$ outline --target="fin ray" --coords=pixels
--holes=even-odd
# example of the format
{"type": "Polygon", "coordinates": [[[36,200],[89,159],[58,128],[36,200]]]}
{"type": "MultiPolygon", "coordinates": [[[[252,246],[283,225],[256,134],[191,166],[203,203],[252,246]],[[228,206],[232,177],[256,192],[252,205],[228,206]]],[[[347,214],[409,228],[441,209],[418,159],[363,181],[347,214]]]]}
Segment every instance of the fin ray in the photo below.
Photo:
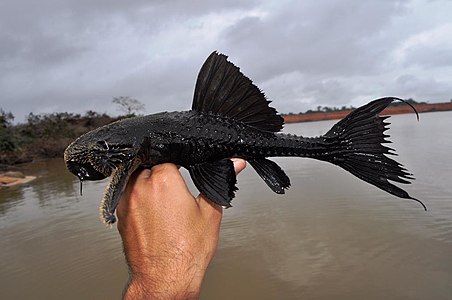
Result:
{"type": "Polygon", "coordinates": [[[226,56],[217,52],[213,52],[207,59],[203,65],[199,73],[195,88],[192,110],[200,112],[216,114],[232,118],[248,125],[264,131],[277,132],[282,129],[284,121],[274,108],[269,106],[270,101],[267,100],[263,92],[247,77],[235,65],[228,61],[226,56]]]}
{"type": "MultiPolygon", "coordinates": [[[[375,100],[353,111],[347,116],[332,127],[324,136],[329,141],[328,154],[319,159],[331,162],[343,168],[359,178],[391,194],[401,198],[410,199],[418,201],[426,211],[425,205],[421,201],[410,196],[407,192],[391,183],[388,180],[409,185],[409,180],[413,178],[401,164],[386,155],[396,155],[391,148],[381,145],[389,142],[386,138],[390,136],[383,133],[388,129],[389,122],[384,122],[388,117],[386,116],[382,117],[377,115],[382,111],[391,103],[396,100],[406,102],[401,99],[388,97],[375,100]]],[[[417,111],[410,105],[415,110],[417,117],[417,111]]]]}
{"type": "Polygon", "coordinates": [[[255,158],[251,159],[246,159],[252,166],[263,180],[274,192],[280,194],[284,194],[286,189],[290,188],[290,180],[283,170],[274,162],[265,158],[255,158]]]}
{"type": "Polygon", "coordinates": [[[227,207],[231,207],[230,203],[234,196],[237,189],[236,184],[236,175],[232,161],[228,159],[224,159],[214,162],[209,162],[188,167],[189,172],[194,183],[200,192],[206,195],[210,200],[219,205],[227,207]]]}

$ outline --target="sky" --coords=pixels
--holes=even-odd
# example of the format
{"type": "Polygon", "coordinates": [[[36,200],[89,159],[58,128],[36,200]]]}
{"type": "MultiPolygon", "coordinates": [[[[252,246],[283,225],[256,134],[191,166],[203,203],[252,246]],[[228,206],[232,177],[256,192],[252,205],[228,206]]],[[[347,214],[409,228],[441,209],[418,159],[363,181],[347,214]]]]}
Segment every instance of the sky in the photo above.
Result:
{"type": "Polygon", "coordinates": [[[281,0],[255,1],[223,0],[219,1],[197,0],[158,1],[144,0],[127,1],[107,0],[1,0],[0,7],[0,108],[15,115],[17,122],[22,122],[30,112],[37,113],[68,112],[83,113],[89,110],[116,115],[121,113],[112,102],[113,97],[126,96],[137,99],[146,105],[144,115],[163,111],[186,110],[190,108],[197,73],[207,56],[215,50],[223,53],[262,89],[275,108],[281,113],[300,112],[320,106],[358,106],[379,97],[392,96],[428,102],[450,102],[452,97],[452,0],[412,0],[309,0],[297,1],[281,0]]]}

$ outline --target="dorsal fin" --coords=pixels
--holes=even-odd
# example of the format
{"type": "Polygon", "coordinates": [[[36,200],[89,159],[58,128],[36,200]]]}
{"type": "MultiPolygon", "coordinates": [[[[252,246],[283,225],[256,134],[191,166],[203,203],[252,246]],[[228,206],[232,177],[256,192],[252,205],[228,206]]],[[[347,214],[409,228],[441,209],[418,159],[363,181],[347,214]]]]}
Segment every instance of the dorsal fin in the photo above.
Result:
{"type": "Polygon", "coordinates": [[[269,106],[270,101],[268,101],[262,91],[233,64],[227,60],[227,56],[214,51],[207,59],[203,65],[199,73],[195,88],[192,110],[200,112],[216,114],[232,118],[264,131],[276,132],[282,129],[284,121],[274,108],[269,106]]]}

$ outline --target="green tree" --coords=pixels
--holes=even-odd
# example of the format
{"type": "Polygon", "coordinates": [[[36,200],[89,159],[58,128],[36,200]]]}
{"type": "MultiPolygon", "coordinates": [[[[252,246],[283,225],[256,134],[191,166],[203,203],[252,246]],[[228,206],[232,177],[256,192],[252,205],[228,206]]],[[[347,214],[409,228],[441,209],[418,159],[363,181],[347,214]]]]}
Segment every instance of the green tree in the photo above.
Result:
{"type": "Polygon", "coordinates": [[[0,151],[8,152],[13,151],[16,147],[13,131],[11,130],[12,122],[14,118],[13,114],[10,112],[6,113],[3,109],[0,108],[0,151]]]}

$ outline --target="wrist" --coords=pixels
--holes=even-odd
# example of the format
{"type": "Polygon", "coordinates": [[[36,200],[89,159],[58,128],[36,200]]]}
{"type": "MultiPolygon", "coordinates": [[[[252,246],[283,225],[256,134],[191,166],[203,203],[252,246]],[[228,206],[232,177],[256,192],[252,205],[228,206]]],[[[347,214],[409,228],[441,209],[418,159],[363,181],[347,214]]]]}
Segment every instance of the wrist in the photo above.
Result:
{"type": "Polygon", "coordinates": [[[198,299],[200,291],[201,285],[196,285],[189,282],[166,282],[156,281],[153,279],[146,279],[140,276],[138,277],[131,275],[131,278],[126,288],[124,295],[124,299],[128,300],[153,299],[198,299]]]}
{"type": "Polygon", "coordinates": [[[145,261],[141,260],[140,265],[129,264],[130,279],[125,291],[124,299],[198,299],[206,267],[201,267],[191,259],[182,259],[179,256],[178,259],[166,257],[166,259],[160,257],[155,258],[150,261],[145,261]]]}

